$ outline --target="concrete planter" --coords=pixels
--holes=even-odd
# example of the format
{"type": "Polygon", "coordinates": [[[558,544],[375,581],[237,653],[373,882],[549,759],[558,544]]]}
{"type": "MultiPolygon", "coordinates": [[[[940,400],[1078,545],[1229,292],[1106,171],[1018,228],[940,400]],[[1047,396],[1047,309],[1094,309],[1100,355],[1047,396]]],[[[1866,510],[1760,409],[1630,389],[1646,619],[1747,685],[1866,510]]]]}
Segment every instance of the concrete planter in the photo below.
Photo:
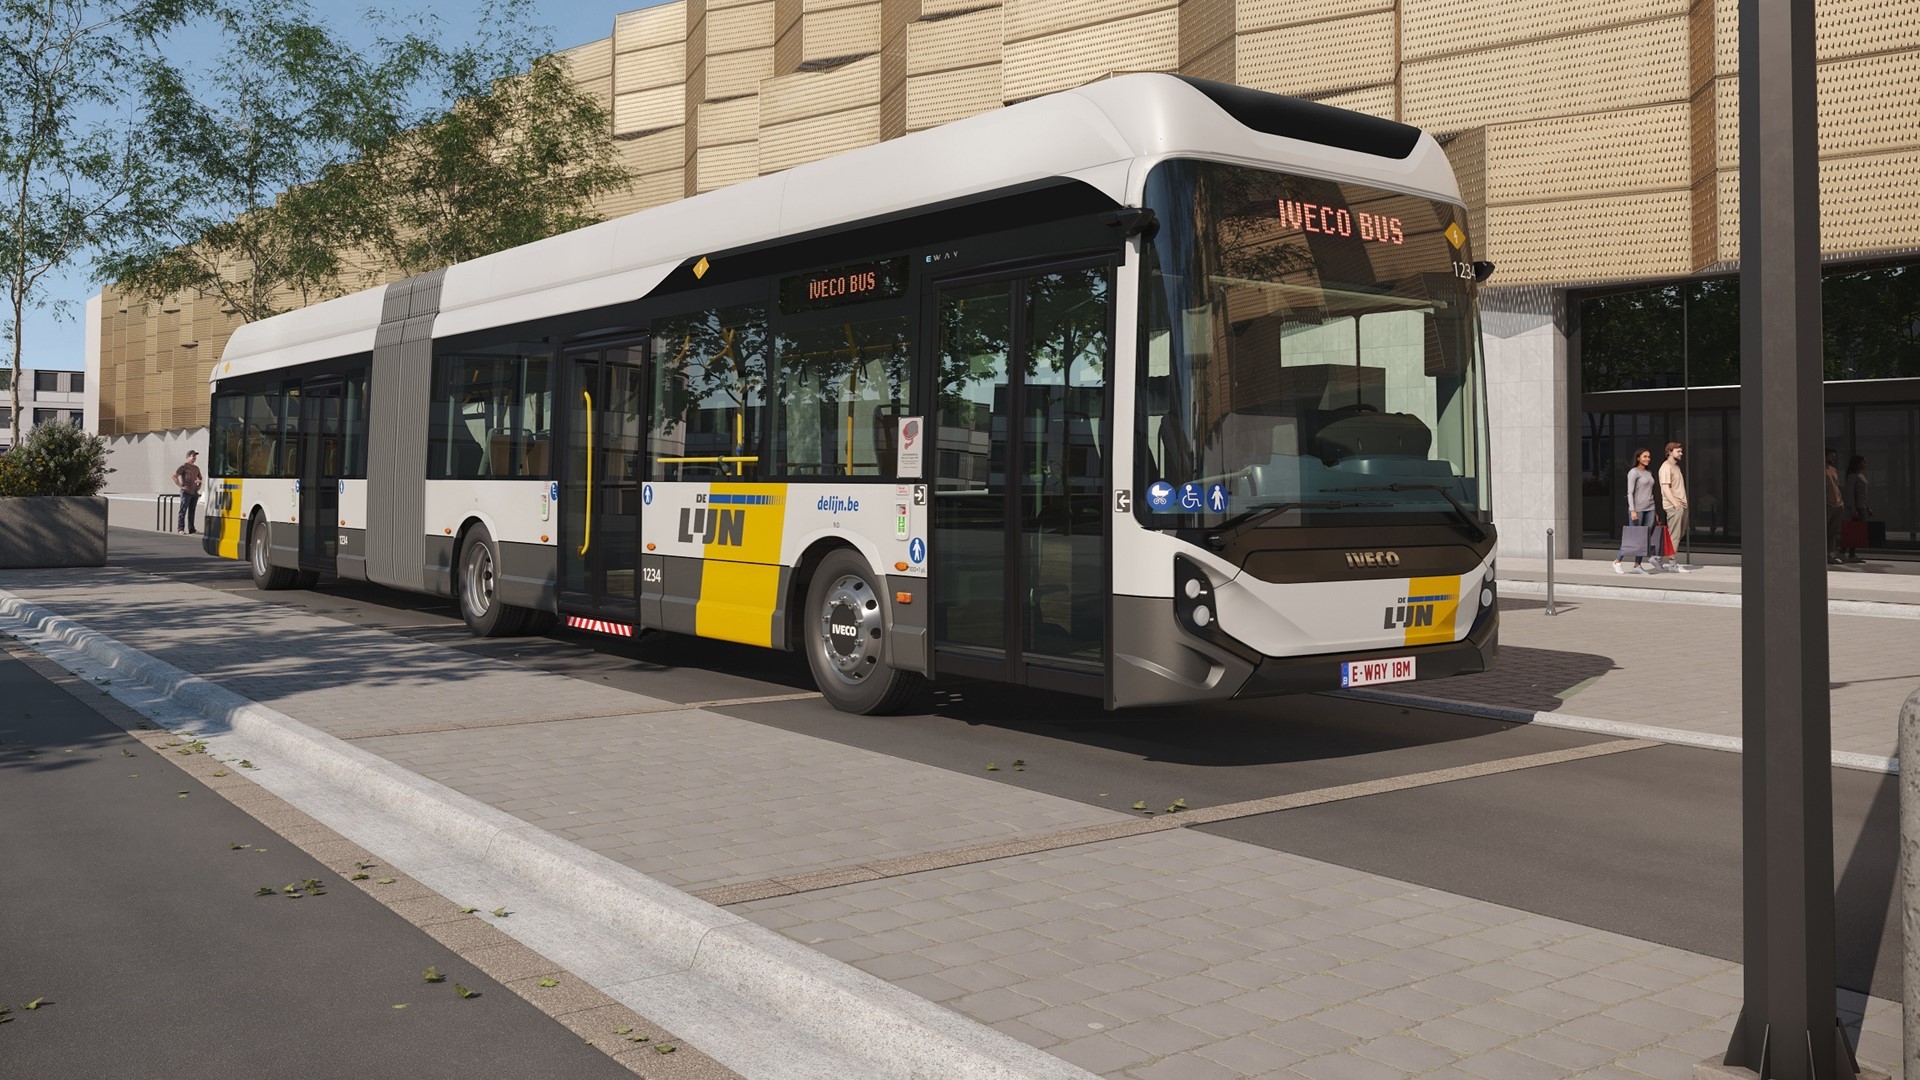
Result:
{"type": "Polygon", "coordinates": [[[107,559],[107,500],[102,497],[47,497],[0,498],[0,569],[101,566],[107,559]]]}

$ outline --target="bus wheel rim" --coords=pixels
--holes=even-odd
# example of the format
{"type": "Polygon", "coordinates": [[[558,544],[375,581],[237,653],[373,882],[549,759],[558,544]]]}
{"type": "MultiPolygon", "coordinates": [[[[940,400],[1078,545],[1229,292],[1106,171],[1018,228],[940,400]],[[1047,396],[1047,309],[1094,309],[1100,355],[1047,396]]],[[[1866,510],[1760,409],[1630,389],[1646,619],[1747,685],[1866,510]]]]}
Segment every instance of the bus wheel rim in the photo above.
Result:
{"type": "Polygon", "coordinates": [[[818,613],[819,629],[816,646],[825,667],[847,685],[862,685],[878,664],[882,640],[882,623],[879,599],[865,579],[849,573],[836,579],[829,588],[818,613]]]}
{"type": "Polygon", "coordinates": [[[475,543],[467,556],[463,580],[468,610],[477,617],[484,617],[490,609],[494,593],[494,574],[493,561],[490,550],[485,543],[475,543]]]}
{"type": "Polygon", "coordinates": [[[263,577],[268,573],[269,568],[267,556],[267,540],[263,523],[257,523],[254,527],[250,546],[253,565],[256,575],[263,577]]]}

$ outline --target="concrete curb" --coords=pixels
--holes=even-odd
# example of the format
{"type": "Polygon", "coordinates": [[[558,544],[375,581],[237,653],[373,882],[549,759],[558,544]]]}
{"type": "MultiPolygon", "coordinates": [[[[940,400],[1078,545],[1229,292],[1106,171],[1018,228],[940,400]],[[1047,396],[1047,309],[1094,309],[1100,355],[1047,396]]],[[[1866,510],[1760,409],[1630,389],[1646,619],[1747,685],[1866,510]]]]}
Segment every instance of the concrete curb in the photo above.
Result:
{"type": "Polygon", "coordinates": [[[566,905],[593,912],[611,929],[640,940],[671,969],[725,987],[818,1041],[887,1075],[932,1080],[1094,1080],[1096,1075],[1024,1043],[565,840],[72,621],[0,589],[1,614],[175,700],[216,724],[275,749],[292,765],[324,778],[343,792],[377,806],[471,858],[527,882],[531,890],[564,895],[566,905]]]}
{"type": "MultiPolygon", "coordinates": [[[[1698,590],[1685,590],[1556,582],[1554,588],[1555,596],[1684,604],[1737,609],[1741,607],[1740,594],[1698,590]]],[[[1920,620],[1920,605],[1889,602],[1828,599],[1828,614],[1915,620],[1920,620]]],[[[1544,581],[1501,577],[1499,585],[1503,595],[1534,597],[1546,597],[1547,591],[1544,581]]]]}
{"type": "MultiPolygon", "coordinates": [[[[1646,739],[1672,744],[1736,753],[1742,752],[1743,742],[1741,737],[1689,731],[1553,712],[1537,712],[1362,688],[1330,692],[1336,696],[1343,696],[1392,705],[1469,715],[1516,724],[1530,724],[1627,738],[1646,739]]],[[[1899,759],[1851,752],[1833,751],[1830,757],[1832,766],[1876,773],[1899,774],[1899,759]]]]}

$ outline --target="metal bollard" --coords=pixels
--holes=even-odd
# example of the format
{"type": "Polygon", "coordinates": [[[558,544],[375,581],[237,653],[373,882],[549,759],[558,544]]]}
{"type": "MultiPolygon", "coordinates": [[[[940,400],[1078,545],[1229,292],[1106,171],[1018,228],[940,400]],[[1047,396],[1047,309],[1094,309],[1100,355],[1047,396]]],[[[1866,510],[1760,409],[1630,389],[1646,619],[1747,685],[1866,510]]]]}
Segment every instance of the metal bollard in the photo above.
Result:
{"type": "Polygon", "coordinates": [[[1555,616],[1557,612],[1554,600],[1554,531],[1551,527],[1546,530],[1547,542],[1547,596],[1545,612],[1546,616],[1555,616]]]}

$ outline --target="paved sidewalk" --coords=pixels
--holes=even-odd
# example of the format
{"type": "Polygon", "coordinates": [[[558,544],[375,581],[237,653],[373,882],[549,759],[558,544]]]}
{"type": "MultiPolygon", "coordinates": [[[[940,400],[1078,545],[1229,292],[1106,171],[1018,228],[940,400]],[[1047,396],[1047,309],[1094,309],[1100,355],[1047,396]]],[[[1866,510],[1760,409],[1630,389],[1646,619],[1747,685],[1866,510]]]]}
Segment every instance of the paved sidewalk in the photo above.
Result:
{"type": "MultiPolygon", "coordinates": [[[[713,898],[795,940],[1113,1080],[1208,1080],[1215,1077],[1688,1077],[1693,1063],[1723,1048],[1736,1003],[1739,965],[1207,834],[1172,816],[1152,820],[899,759],[124,570],[0,574],[1,587],[637,870],[713,898]]],[[[1898,1063],[1899,1006],[1861,998],[1863,1059],[1898,1063]]],[[[1641,743],[1564,737],[1565,749],[1507,767],[1543,767],[1568,756],[1637,752],[1641,743]]],[[[1249,814],[1390,789],[1362,783],[1349,792],[1297,793],[1244,808],[1249,814]]],[[[1681,606],[1615,602],[1622,630],[1681,606]]],[[[1559,632],[1601,601],[1549,622],[1559,632]]]]}
{"type": "MultiPolygon", "coordinates": [[[[1737,596],[1741,587],[1741,568],[1737,565],[1697,563],[1685,566],[1681,571],[1644,574],[1615,574],[1608,559],[1556,559],[1553,572],[1557,583],[1642,590],[1732,594],[1737,596]]],[[[1870,562],[1827,567],[1829,600],[1893,604],[1920,605],[1920,573],[1911,570],[1915,563],[1870,562]]],[[[1498,561],[1499,574],[1503,579],[1545,583],[1547,560],[1502,557],[1498,561]]]]}
{"type": "MultiPolygon", "coordinates": [[[[1623,598],[1557,594],[1555,616],[1546,616],[1544,600],[1509,587],[1501,599],[1500,660],[1493,671],[1385,690],[1433,702],[1539,714],[1544,723],[1563,716],[1661,728],[1731,741],[1741,734],[1740,612],[1739,607],[1663,601],[1651,594],[1681,589],[1721,599],[1738,597],[1738,568],[1716,566],[1685,574],[1614,575],[1606,563],[1563,561],[1556,564],[1556,582],[1603,587],[1623,598]]],[[[1837,614],[1829,616],[1833,751],[1887,760],[1897,755],[1897,722],[1902,701],[1920,686],[1920,619],[1837,614]]],[[[1920,605],[1920,575],[1861,578],[1852,598],[1887,605],[1920,605]]],[[[1544,581],[1544,560],[1502,559],[1499,573],[1508,582],[1544,581]]]]}

